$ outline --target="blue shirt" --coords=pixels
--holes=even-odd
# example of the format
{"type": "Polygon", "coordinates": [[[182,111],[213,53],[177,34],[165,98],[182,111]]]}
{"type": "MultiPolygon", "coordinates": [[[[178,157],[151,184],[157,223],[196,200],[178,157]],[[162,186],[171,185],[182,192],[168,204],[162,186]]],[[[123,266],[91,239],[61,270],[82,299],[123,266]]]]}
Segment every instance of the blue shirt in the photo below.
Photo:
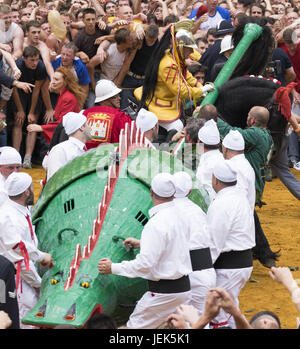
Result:
{"type": "MultiPolygon", "coordinates": [[[[90,83],[91,82],[89,74],[87,69],[83,62],[82,62],[80,58],[76,57],[75,58],[73,61],[73,66],[76,74],[78,78],[78,81],[79,85],[85,85],[90,83]]],[[[54,71],[61,66],[61,55],[57,56],[56,60],[51,62],[53,67],[54,71]]]]}

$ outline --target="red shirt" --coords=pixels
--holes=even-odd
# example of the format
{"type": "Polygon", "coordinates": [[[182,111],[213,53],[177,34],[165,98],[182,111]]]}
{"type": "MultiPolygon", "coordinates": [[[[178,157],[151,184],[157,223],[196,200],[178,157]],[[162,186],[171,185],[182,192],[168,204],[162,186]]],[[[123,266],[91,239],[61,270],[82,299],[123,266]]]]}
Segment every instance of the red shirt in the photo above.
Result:
{"type": "Polygon", "coordinates": [[[300,43],[298,43],[296,53],[292,56],[289,52],[286,45],[283,43],[284,44],[280,44],[279,47],[284,50],[287,54],[291,61],[296,75],[296,80],[294,81],[298,83],[298,85],[296,87],[297,92],[300,93],[300,43]]]}
{"type": "Polygon", "coordinates": [[[132,119],[127,115],[119,109],[103,106],[96,106],[91,108],[86,109],[83,113],[87,118],[88,122],[92,129],[92,137],[91,141],[87,142],[86,145],[88,149],[96,147],[103,143],[119,143],[119,136],[121,129],[124,129],[126,123],[131,123],[132,119]]]}
{"type": "Polygon", "coordinates": [[[69,90],[65,89],[64,89],[58,98],[55,108],[54,115],[56,121],[53,122],[49,122],[49,123],[45,125],[41,125],[41,126],[43,130],[43,134],[48,144],[50,144],[51,139],[53,135],[53,133],[58,124],[62,122],[63,116],[69,112],[76,112],[78,113],[80,111],[78,102],[74,94],[72,94],[69,90]]]}

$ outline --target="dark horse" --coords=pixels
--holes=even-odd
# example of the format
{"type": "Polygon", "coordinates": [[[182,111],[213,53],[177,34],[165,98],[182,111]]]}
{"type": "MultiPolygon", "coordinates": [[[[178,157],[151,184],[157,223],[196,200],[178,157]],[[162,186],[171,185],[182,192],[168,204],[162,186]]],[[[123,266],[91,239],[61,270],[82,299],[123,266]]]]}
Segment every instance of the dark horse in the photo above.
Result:
{"type": "MultiPolygon", "coordinates": [[[[283,114],[282,104],[278,101],[277,92],[281,86],[273,80],[257,76],[263,73],[266,67],[271,60],[272,52],[274,48],[274,42],[272,33],[270,29],[263,20],[249,18],[237,28],[232,37],[235,48],[243,35],[244,26],[250,22],[254,22],[260,25],[263,29],[261,37],[252,43],[233,73],[230,80],[223,84],[219,89],[219,93],[215,105],[220,116],[232,126],[243,128],[247,127],[246,121],[251,108],[255,106],[264,106],[269,110],[270,116],[267,128],[269,129],[273,139],[275,151],[273,157],[275,160],[279,153],[286,150],[282,149],[283,139],[284,141],[286,127],[288,123],[287,119],[283,114]]],[[[253,256],[259,260],[264,265],[268,267],[274,265],[279,256],[277,252],[272,252],[266,237],[261,227],[256,211],[254,213],[256,233],[256,245],[253,251],[253,256]]],[[[288,170],[288,165],[286,164],[288,170]]]]}

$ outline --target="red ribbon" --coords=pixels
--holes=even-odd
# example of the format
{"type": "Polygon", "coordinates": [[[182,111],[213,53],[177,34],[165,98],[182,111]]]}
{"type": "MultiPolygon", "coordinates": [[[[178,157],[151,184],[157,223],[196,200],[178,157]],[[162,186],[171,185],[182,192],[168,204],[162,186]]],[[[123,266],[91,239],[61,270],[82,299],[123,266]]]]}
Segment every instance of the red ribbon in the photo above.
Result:
{"type": "Polygon", "coordinates": [[[30,230],[32,240],[34,241],[34,233],[30,217],[27,213],[26,217],[30,230]]]}
{"type": "MultiPolygon", "coordinates": [[[[13,249],[16,249],[18,246],[21,254],[23,258],[23,260],[16,262],[17,266],[16,281],[16,291],[18,290],[20,278],[21,264],[24,260],[26,272],[30,270],[29,265],[29,258],[27,250],[25,245],[24,242],[20,241],[18,244],[13,247],[13,249]]],[[[22,287],[21,289],[21,294],[22,292],[22,287]]]]}

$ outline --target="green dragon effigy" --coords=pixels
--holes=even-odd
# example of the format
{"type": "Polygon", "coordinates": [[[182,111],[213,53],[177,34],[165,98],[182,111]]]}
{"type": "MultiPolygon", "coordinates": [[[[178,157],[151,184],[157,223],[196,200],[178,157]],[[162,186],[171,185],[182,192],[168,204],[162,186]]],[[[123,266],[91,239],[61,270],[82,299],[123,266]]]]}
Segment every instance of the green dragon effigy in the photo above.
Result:
{"type": "Polygon", "coordinates": [[[70,324],[81,329],[93,313],[103,312],[114,317],[120,325],[124,323],[132,311],[136,302],[146,290],[146,281],[140,278],[131,279],[120,276],[99,274],[97,264],[101,258],[108,257],[115,262],[134,259],[137,252],[132,250],[126,250],[122,241],[128,237],[140,238],[143,227],[148,220],[148,211],[152,206],[150,190],[151,179],[159,172],[173,173],[184,170],[190,173],[194,181],[194,189],[189,197],[206,211],[209,203],[208,195],[191,171],[183,167],[182,162],[166,152],[151,149],[145,145],[144,137],[135,126],[134,121],[130,128],[120,134],[120,144],[106,144],[90,150],[61,169],[47,182],[34,208],[33,219],[39,241],[39,249],[53,255],[54,268],[40,271],[42,276],[41,298],[35,307],[22,319],[23,323],[44,327],[53,327],[60,324],[70,324]]]}
{"type": "MultiPolygon", "coordinates": [[[[34,208],[33,219],[38,237],[40,250],[50,253],[53,257],[54,267],[46,270],[39,269],[42,276],[41,297],[36,306],[22,319],[23,323],[43,327],[52,327],[63,324],[69,324],[81,329],[93,314],[103,312],[113,317],[120,324],[125,323],[137,301],[147,289],[146,280],[139,278],[131,279],[120,276],[99,274],[97,264],[101,258],[106,257],[116,263],[136,258],[137,251],[124,249],[123,240],[128,237],[140,238],[143,227],[148,221],[148,211],[152,206],[149,188],[153,177],[160,172],[174,173],[180,171],[187,171],[193,178],[193,189],[189,197],[206,212],[209,204],[209,196],[192,171],[184,167],[181,160],[174,156],[184,144],[184,138],[178,143],[172,154],[147,147],[144,138],[133,122],[130,128],[121,131],[119,144],[105,144],[91,150],[71,162],[54,174],[46,184],[34,208]]],[[[261,28],[256,24],[251,23],[246,25],[243,38],[219,74],[215,83],[216,91],[209,93],[202,103],[214,103],[218,93],[218,87],[226,81],[247,49],[261,34],[261,28]]]]}

